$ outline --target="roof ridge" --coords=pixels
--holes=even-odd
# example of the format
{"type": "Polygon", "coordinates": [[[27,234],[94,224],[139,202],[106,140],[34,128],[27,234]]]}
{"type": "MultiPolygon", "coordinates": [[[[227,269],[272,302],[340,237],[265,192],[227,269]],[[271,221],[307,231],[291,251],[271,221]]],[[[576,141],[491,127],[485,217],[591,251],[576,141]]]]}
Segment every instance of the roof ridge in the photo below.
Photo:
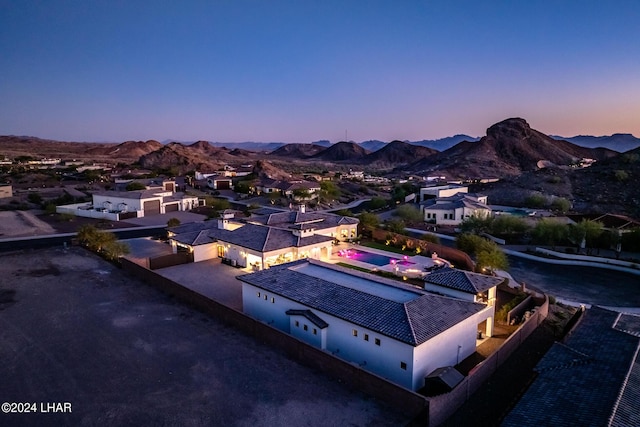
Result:
{"type": "Polygon", "coordinates": [[[570,367],[583,365],[588,364],[595,360],[595,358],[585,353],[579,351],[561,342],[557,342],[553,344],[555,344],[570,352],[570,353],[574,353],[580,356],[580,359],[574,359],[570,361],[556,365],[541,369],[535,369],[539,373],[546,372],[569,368],[570,367]]]}
{"type": "Polygon", "coordinates": [[[262,247],[262,252],[266,252],[265,251],[267,244],[272,228],[270,227],[266,227],[267,229],[267,233],[264,240],[262,247]]]}
{"type": "Polygon", "coordinates": [[[635,354],[631,361],[631,365],[626,374],[619,391],[608,421],[608,426],[611,426],[613,422],[621,400],[623,396],[630,378],[631,374],[633,370],[633,366],[637,361],[640,350],[640,341],[636,348],[635,354]]]}
{"type": "MultiPolygon", "coordinates": [[[[409,313],[407,305],[415,300],[412,300],[407,302],[402,303],[404,310],[411,334],[413,342],[412,344],[416,344],[419,342],[418,341],[415,330],[411,321],[411,317],[409,313]]],[[[419,299],[421,297],[419,297],[415,299],[419,299]]]]}

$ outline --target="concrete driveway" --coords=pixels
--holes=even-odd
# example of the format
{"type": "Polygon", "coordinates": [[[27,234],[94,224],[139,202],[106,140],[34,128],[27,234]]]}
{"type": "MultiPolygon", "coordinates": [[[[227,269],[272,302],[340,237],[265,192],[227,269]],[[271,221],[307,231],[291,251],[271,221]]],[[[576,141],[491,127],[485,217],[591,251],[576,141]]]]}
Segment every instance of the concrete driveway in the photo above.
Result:
{"type": "Polygon", "coordinates": [[[214,300],[240,311],[242,311],[242,289],[241,282],[235,278],[238,275],[247,273],[247,271],[222,264],[220,258],[193,263],[179,265],[155,270],[155,272],[214,300]]]}

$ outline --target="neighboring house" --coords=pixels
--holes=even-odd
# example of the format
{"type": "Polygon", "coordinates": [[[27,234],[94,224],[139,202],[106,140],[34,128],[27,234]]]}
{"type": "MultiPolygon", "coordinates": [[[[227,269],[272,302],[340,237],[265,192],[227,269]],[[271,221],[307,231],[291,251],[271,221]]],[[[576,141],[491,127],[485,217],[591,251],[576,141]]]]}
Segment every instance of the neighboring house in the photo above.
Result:
{"type": "Polygon", "coordinates": [[[257,194],[263,194],[280,193],[280,189],[277,187],[280,181],[269,178],[264,178],[255,184],[255,190],[257,194]]]}
{"type": "Polygon", "coordinates": [[[308,233],[318,234],[330,237],[339,240],[347,240],[357,238],[357,229],[359,220],[356,218],[323,212],[306,212],[305,204],[300,206],[298,211],[280,212],[248,218],[246,221],[248,222],[286,230],[303,230],[308,233]]]}
{"type": "Polygon", "coordinates": [[[320,184],[316,182],[299,180],[293,181],[282,181],[265,178],[255,184],[256,193],[261,194],[279,193],[281,195],[290,199],[300,200],[316,198],[321,189],[320,184]],[[300,193],[306,193],[304,197],[300,197],[300,193]]]}
{"type": "Polygon", "coordinates": [[[454,366],[475,352],[478,325],[494,317],[494,306],[487,305],[431,294],[401,283],[314,260],[304,260],[237,277],[242,281],[243,312],[299,339],[411,390],[418,390],[424,386],[426,376],[440,367],[454,366]]]}
{"type": "Polygon", "coordinates": [[[321,188],[319,183],[308,181],[292,181],[288,182],[282,181],[278,185],[278,189],[281,191],[282,195],[290,199],[299,200],[306,200],[316,198],[321,188]]]}
{"type": "Polygon", "coordinates": [[[127,186],[132,183],[138,183],[145,186],[145,190],[156,190],[174,192],[176,191],[176,184],[175,180],[164,180],[151,178],[149,179],[127,179],[115,178],[114,180],[116,191],[126,191],[127,186]]]}
{"type": "Polygon", "coordinates": [[[640,315],[620,313],[593,306],[584,313],[583,317],[562,343],[556,342],[535,367],[535,380],[506,417],[501,426],[595,426],[636,427],[640,425],[640,315]]]}
{"type": "Polygon", "coordinates": [[[420,188],[420,201],[424,201],[428,199],[448,197],[453,196],[459,193],[468,193],[468,186],[466,186],[455,184],[446,184],[448,185],[433,186],[420,188]]]}
{"type": "Polygon", "coordinates": [[[155,190],[125,191],[107,191],[93,194],[91,203],[84,203],[59,206],[55,209],[59,213],[69,213],[77,216],[108,219],[117,221],[123,219],[141,217],[158,214],[163,214],[175,211],[187,211],[199,206],[199,201],[197,197],[162,189],[155,190]]]}
{"type": "Polygon", "coordinates": [[[305,230],[284,230],[265,226],[234,221],[227,215],[221,219],[186,224],[168,229],[170,243],[175,253],[181,250],[185,250],[193,254],[194,262],[202,261],[214,258],[221,258],[238,267],[252,267],[257,270],[304,258],[330,259],[333,239],[325,236],[314,234],[305,230]]]}
{"type": "Polygon", "coordinates": [[[226,190],[233,189],[233,185],[232,178],[222,175],[211,175],[206,178],[207,186],[208,187],[215,190],[226,190]]]}
{"type": "Polygon", "coordinates": [[[491,215],[491,209],[487,204],[487,196],[474,194],[459,193],[453,196],[426,200],[421,205],[424,215],[424,220],[430,223],[442,225],[458,225],[465,219],[471,217],[478,217],[485,218],[491,215]]]}
{"type": "Polygon", "coordinates": [[[12,189],[12,185],[8,184],[0,184],[0,198],[8,198],[13,197],[12,189]]]}
{"type": "Polygon", "coordinates": [[[605,213],[607,214],[598,214],[566,215],[571,219],[573,223],[578,223],[583,220],[590,220],[601,223],[604,228],[611,231],[622,233],[630,232],[640,227],[640,221],[624,215],[605,213]]]}

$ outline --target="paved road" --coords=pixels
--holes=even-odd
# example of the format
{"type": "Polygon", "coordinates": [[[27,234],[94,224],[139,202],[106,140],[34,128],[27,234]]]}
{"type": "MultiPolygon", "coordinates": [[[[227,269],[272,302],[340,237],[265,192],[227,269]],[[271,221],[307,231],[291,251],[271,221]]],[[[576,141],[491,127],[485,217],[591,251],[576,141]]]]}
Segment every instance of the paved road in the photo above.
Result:
{"type": "Polygon", "coordinates": [[[579,303],[617,307],[640,307],[640,276],[611,270],[592,267],[557,265],[533,261],[509,255],[509,273],[519,282],[523,282],[539,290],[561,299],[579,303]]]}
{"type": "MultiPolygon", "coordinates": [[[[517,282],[522,282],[538,290],[554,296],[558,299],[576,303],[614,307],[640,307],[640,276],[602,268],[576,266],[558,265],[535,261],[513,256],[507,256],[510,265],[509,272],[517,282]]],[[[455,241],[441,237],[441,244],[455,248],[455,241]]]]}

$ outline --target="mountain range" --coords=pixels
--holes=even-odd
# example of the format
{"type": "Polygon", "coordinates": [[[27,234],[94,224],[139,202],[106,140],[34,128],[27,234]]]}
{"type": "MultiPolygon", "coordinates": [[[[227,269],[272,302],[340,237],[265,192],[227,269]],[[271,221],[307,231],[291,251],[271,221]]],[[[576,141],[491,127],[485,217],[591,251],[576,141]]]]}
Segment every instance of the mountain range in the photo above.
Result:
{"type": "MultiPolygon", "coordinates": [[[[640,216],[640,186],[632,184],[640,180],[640,147],[620,153],[609,148],[591,148],[578,145],[569,141],[556,139],[534,129],[522,118],[510,118],[489,127],[483,137],[478,140],[463,140],[442,151],[402,141],[386,142],[376,150],[369,150],[365,147],[375,148],[374,140],[365,144],[343,141],[331,145],[324,141],[314,144],[284,144],[269,152],[249,151],[236,144],[229,148],[201,141],[188,144],[175,142],[164,144],[154,140],[144,141],[127,141],[120,144],[61,142],[30,137],[0,136],[0,157],[14,158],[19,156],[44,157],[85,160],[85,162],[136,163],[145,168],[170,170],[177,174],[195,170],[210,172],[218,170],[224,165],[261,164],[264,175],[274,175],[276,171],[281,176],[313,170],[343,170],[351,168],[382,174],[392,178],[402,178],[408,175],[429,176],[445,176],[449,179],[479,180],[499,177],[499,181],[475,189],[488,195],[492,203],[521,205],[528,196],[537,191],[551,198],[563,197],[571,201],[580,212],[614,212],[640,216]],[[597,160],[592,166],[583,168],[584,158],[597,160]]],[[[585,144],[609,146],[608,142],[633,144],[638,139],[630,135],[617,134],[608,138],[580,137],[585,144]]]]}

